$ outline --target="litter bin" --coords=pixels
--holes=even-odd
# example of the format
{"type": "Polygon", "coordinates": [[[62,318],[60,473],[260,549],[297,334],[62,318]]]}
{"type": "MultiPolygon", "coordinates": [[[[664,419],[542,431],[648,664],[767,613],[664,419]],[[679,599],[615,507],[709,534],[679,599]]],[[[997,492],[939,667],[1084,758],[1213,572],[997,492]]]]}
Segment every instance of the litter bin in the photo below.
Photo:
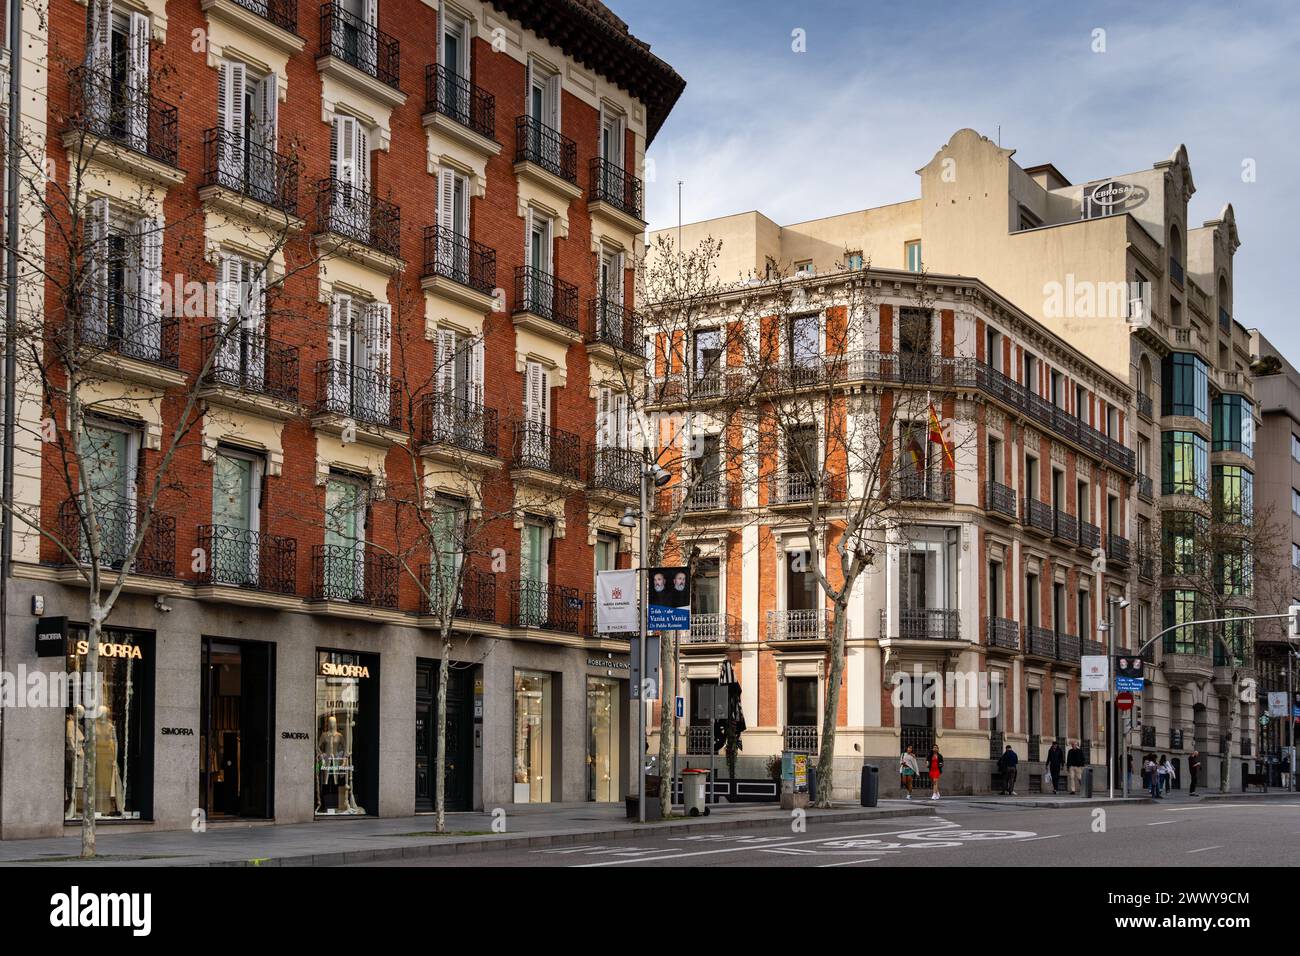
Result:
{"type": "Polygon", "coordinates": [[[682,771],[683,807],[690,816],[709,815],[710,809],[706,801],[706,794],[710,771],[703,768],[689,768],[682,771]]]}
{"type": "Polygon", "coordinates": [[[879,768],[875,765],[864,765],[861,770],[860,802],[862,807],[874,807],[878,805],[879,780],[879,768]]]}
{"type": "Polygon", "coordinates": [[[1082,782],[1083,796],[1090,799],[1093,795],[1093,769],[1090,765],[1083,768],[1082,777],[1082,782]]]}

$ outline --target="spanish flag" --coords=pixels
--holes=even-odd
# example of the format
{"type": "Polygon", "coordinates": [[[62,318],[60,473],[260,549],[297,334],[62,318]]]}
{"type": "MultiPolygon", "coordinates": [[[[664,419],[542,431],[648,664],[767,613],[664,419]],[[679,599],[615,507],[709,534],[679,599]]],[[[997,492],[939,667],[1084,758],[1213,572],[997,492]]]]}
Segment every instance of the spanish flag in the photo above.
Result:
{"type": "Polygon", "coordinates": [[[939,444],[943,449],[948,466],[950,470],[955,468],[952,450],[944,437],[941,424],[934,405],[929,403],[929,433],[928,438],[929,442],[939,444]]]}

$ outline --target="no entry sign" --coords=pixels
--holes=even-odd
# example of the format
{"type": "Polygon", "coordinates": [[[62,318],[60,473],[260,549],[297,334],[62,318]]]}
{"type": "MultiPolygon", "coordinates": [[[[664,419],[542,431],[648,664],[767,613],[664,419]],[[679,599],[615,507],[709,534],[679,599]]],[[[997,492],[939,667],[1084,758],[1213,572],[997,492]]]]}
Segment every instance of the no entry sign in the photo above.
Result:
{"type": "Polygon", "coordinates": [[[1133,694],[1128,692],[1120,692],[1116,698],[1116,707],[1122,711],[1127,711],[1133,708],[1134,700],[1133,694]]]}

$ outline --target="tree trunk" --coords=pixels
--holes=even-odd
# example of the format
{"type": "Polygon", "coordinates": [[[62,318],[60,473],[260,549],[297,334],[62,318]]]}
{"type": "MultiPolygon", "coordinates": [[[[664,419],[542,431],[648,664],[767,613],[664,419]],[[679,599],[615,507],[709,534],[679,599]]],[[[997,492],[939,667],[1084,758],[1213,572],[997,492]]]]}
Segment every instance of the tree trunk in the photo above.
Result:
{"type": "Polygon", "coordinates": [[[98,649],[102,628],[99,598],[92,594],[90,606],[89,644],[82,669],[83,685],[87,682],[97,690],[91,699],[82,693],[82,718],[84,722],[83,751],[83,809],[81,829],[81,859],[90,859],[96,856],[96,827],[97,753],[96,727],[99,709],[106,705],[102,695],[98,691],[98,649]],[[94,706],[84,706],[93,699],[94,706]]]}
{"type": "Polygon", "coordinates": [[[661,805],[666,813],[671,806],[673,779],[675,769],[672,764],[675,745],[675,701],[670,701],[665,689],[675,686],[673,678],[676,666],[673,641],[670,636],[671,632],[661,634],[659,698],[661,712],[660,717],[659,764],[661,805]]]}
{"type": "Polygon", "coordinates": [[[817,778],[817,807],[828,808],[832,806],[831,795],[833,780],[834,749],[840,691],[844,666],[844,648],[847,623],[847,596],[851,591],[853,582],[849,581],[842,586],[840,598],[835,601],[835,616],[832,628],[830,653],[831,664],[827,679],[827,688],[820,741],[819,757],[816,770],[817,778]]]}
{"type": "Polygon", "coordinates": [[[439,663],[436,717],[435,767],[434,774],[435,798],[435,832],[445,833],[445,777],[447,690],[450,662],[451,642],[448,634],[444,633],[442,641],[442,651],[439,663]]]}

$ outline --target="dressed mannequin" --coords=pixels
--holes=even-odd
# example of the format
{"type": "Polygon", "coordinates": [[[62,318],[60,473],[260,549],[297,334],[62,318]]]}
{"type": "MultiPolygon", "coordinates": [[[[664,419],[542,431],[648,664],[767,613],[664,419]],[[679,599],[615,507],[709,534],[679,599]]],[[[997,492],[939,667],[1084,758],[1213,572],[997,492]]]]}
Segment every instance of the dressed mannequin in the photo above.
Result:
{"type": "MultiPolygon", "coordinates": [[[[338,728],[338,717],[330,714],[325,720],[324,728],[318,739],[318,754],[320,769],[318,777],[318,792],[323,786],[350,788],[349,774],[345,771],[348,763],[345,738],[338,728]]],[[[337,799],[331,809],[338,810],[337,799]]],[[[351,799],[350,794],[345,794],[350,805],[351,799]]],[[[320,808],[320,800],[318,795],[318,812],[320,808]]]]}
{"type": "Polygon", "coordinates": [[[79,704],[76,709],[79,713],[70,713],[66,716],[65,727],[66,740],[65,751],[65,819],[74,819],[78,812],[78,796],[84,771],[84,741],[85,735],[81,725],[82,708],[79,704]]]}

